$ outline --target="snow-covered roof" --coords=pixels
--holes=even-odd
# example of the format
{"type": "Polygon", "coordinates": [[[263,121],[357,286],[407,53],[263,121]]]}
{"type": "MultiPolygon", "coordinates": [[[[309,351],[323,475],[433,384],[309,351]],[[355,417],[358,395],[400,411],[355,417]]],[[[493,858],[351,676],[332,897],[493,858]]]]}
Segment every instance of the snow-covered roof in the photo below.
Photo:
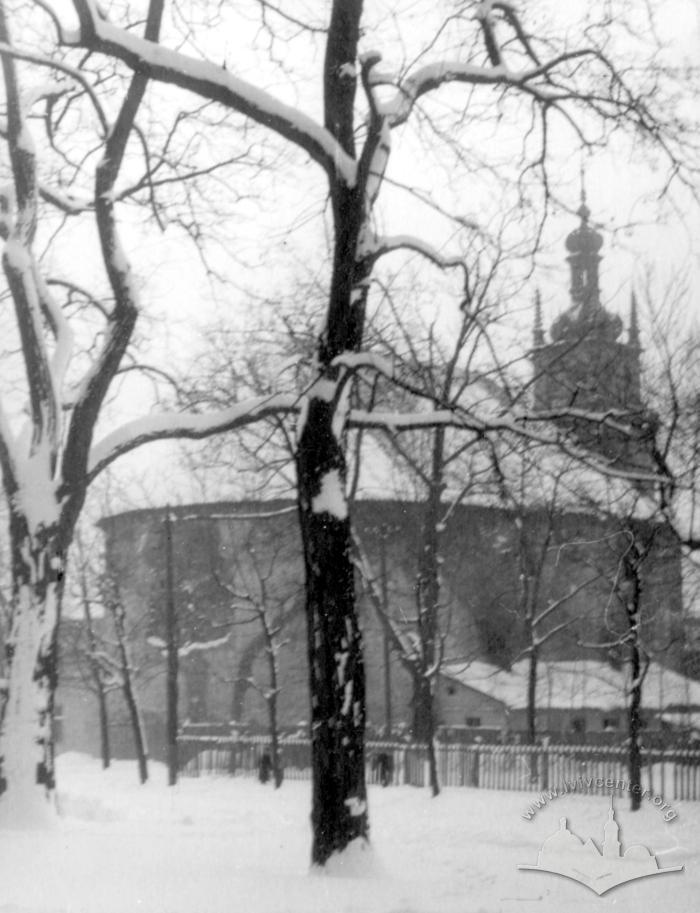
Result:
{"type": "MultiPolygon", "coordinates": [[[[630,686],[630,675],[626,665],[617,671],[605,662],[593,660],[572,661],[540,661],[538,665],[537,702],[542,709],[562,708],[571,709],[595,708],[603,710],[617,710],[626,705],[626,695],[630,686]]],[[[524,709],[527,705],[528,659],[514,663],[510,672],[485,662],[459,663],[443,665],[442,674],[505,703],[511,709],[524,709]]],[[[644,680],[642,701],[645,708],[659,710],[679,706],[700,706],[700,683],[683,676],[656,663],[651,663],[644,680]]]]}

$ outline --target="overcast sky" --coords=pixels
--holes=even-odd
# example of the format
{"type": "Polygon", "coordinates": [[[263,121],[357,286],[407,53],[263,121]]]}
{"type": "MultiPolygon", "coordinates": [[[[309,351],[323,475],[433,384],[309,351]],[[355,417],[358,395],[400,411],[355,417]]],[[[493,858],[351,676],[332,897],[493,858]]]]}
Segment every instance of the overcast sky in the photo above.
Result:
{"type": "MultiPolygon", "coordinates": [[[[255,315],[245,287],[260,296],[280,294],[300,263],[324,277],[324,179],[315,164],[298,162],[269,177],[265,199],[241,202],[232,231],[244,268],[214,252],[212,260],[236,278],[228,287],[207,280],[198,258],[177,233],[169,230],[165,235],[126,212],[125,221],[133,220],[126,237],[149,316],[141,328],[145,353],[164,363],[182,362],[200,345],[198,333],[215,319],[224,318],[244,330],[255,315]],[[291,223],[293,235],[284,235],[291,223]]],[[[552,134],[551,149],[558,199],[569,211],[553,207],[535,269],[512,311],[519,338],[531,322],[531,304],[536,286],[542,290],[547,325],[568,303],[568,272],[563,244],[566,234],[575,227],[582,165],[592,219],[604,236],[601,289],[604,302],[627,319],[630,291],[641,287],[646,269],[652,269],[660,284],[686,270],[696,299],[700,284],[700,216],[687,191],[678,190],[660,205],[657,196],[663,178],[661,169],[625,139],[609,151],[583,157],[564,130],[552,134]]],[[[321,118],[320,73],[323,54],[322,36],[274,47],[272,64],[257,22],[257,4],[252,1],[224,10],[224,24],[201,41],[206,53],[248,79],[259,81],[275,94],[321,118]]],[[[438,175],[431,187],[418,136],[406,136],[395,142],[389,176],[458,200],[464,217],[478,216],[494,202],[489,185],[478,186],[456,172],[438,175]]],[[[677,67],[697,67],[700,60],[700,4],[691,0],[658,0],[660,39],[667,45],[662,60],[677,67]]],[[[401,3],[370,4],[364,47],[381,47],[386,66],[410,57],[423,41],[433,4],[405,3],[402,49],[381,46],[392,25],[391,12],[401,3]]],[[[386,186],[381,211],[382,227],[389,232],[417,226],[443,251],[457,254],[453,226],[416,204],[412,197],[386,186]]],[[[172,446],[155,446],[125,460],[124,473],[132,472],[134,466],[150,466],[154,481],[147,487],[154,499],[179,497],[170,471],[162,472],[171,459],[172,446]]],[[[524,7],[524,15],[555,16],[572,28],[585,3],[543,3],[534,8],[524,7]]],[[[507,158],[509,142],[517,141],[517,133],[475,129],[468,135],[474,144],[507,144],[497,152],[507,158]]],[[[142,413],[144,389],[136,384],[120,403],[118,416],[130,419],[142,413]]],[[[159,93],[173,109],[192,100],[173,88],[159,93]]],[[[284,7],[306,20],[317,6],[299,0],[284,7]]],[[[70,22],[72,5],[66,0],[54,4],[70,22]]],[[[679,99],[679,113],[688,113],[697,98],[679,99]]],[[[89,251],[92,240],[81,236],[79,246],[89,251]]],[[[619,48],[629,56],[631,46],[619,48]]]]}

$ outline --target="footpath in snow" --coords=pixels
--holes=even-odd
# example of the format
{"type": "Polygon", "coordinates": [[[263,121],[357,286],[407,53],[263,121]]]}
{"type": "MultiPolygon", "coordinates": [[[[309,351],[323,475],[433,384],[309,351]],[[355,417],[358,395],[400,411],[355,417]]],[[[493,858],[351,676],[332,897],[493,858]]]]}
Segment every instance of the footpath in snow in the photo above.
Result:
{"type": "Polygon", "coordinates": [[[372,852],[356,852],[321,875],[308,869],[310,784],[288,780],[278,792],[249,778],[182,779],[176,788],[167,788],[164,768],[153,763],[150,784],[140,787],[133,762],[118,762],[105,774],[94,759],[71,754],[58,758],[61,822],[54,832],[0,831],[0,913],[285,913],[509,913],[613,910],[617,913],[690,913],[697,910],[700,893],[700,803],[674,803],[679,816],[670,822],[649,802],[637,814],[630,813],[628,796],[616,797],[616,813],[622,845],[641,844],[655,853],[660,867],[683,865],[685,871],[646,878],[614,888],[601,897],[575,881],[545,872],[517,870],[518,864],[536,864],[542,842],[558,830],[562,816],[573,834],[601,845],[610,802],[606,797],[571,795],[551,800],[528,820],[522,816],[532,799],[532,794],[471,789],[447,789],[434,801],[427,791],[409,787],[370,788],[372,852]]]}

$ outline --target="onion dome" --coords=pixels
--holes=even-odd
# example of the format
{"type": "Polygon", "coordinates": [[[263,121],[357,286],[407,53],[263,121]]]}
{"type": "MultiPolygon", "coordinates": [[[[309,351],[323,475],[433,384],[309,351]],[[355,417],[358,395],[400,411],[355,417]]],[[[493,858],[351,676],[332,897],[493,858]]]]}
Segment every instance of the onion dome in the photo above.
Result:
{"type": "Polygon", "coordinates": [[[600,302],[598,268],[601,257],[599,252],[603,243],[603,237],[589,225],[590,213],[584,194],[578,212],[580,225],[568,235],[565,242],[568,253],[567,259],[570,266],[571,279],[570,292],[572,305],[553,322],[550,332],[551,339],[555,342],[566,341],[579,341],[584,338],[591,338],[603,343],[615,342],[621,334],[623,327],[621,319],[604,308],[600,302]]]}
{"type": "Polygon", "coordinates": [[[581,220],[581,224],[568,235],[565,242],[567,250],[573,254],[597,254],[600,250],[603,244],[603,239],[601,235],[589,226],[590,211],[584,199],[581,204],[577,212],[581,220]]]}

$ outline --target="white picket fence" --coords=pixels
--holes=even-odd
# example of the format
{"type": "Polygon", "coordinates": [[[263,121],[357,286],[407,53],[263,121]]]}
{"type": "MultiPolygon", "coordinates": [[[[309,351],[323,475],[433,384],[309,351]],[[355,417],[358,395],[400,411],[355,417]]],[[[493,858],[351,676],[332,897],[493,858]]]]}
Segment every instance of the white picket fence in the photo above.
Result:
{"type": "MultiPolygon", "coordinates": [[[[628,779],[627,755],[625,747],[566,745],[541,746],[437,743],[436,752],[440,784],[445,786],[511,790],[546,790],[579,780],[590,781],[588,792],[604,794],[610,791],[605,781],[624,781],[628,779]]],[[[186,776],[219,775],[256,776],[262,751],[269,750],[269,739],[263,736],[220,737],[183,735],[179,739],[182,774],[186,776]]],[[[700,751],[682,749],[654,750],[643,751],[642,787],[669,800],[700,800],[700,751]]],[[[424,746],[410,743],[370,741],[366,744],[366,779],[372,784],[425,786],[428,782],[427,752],[424,746]]],[[[281,738],[280,743],[285,779],[310,779],[310,743],[306,738],[281,738]]]]}

